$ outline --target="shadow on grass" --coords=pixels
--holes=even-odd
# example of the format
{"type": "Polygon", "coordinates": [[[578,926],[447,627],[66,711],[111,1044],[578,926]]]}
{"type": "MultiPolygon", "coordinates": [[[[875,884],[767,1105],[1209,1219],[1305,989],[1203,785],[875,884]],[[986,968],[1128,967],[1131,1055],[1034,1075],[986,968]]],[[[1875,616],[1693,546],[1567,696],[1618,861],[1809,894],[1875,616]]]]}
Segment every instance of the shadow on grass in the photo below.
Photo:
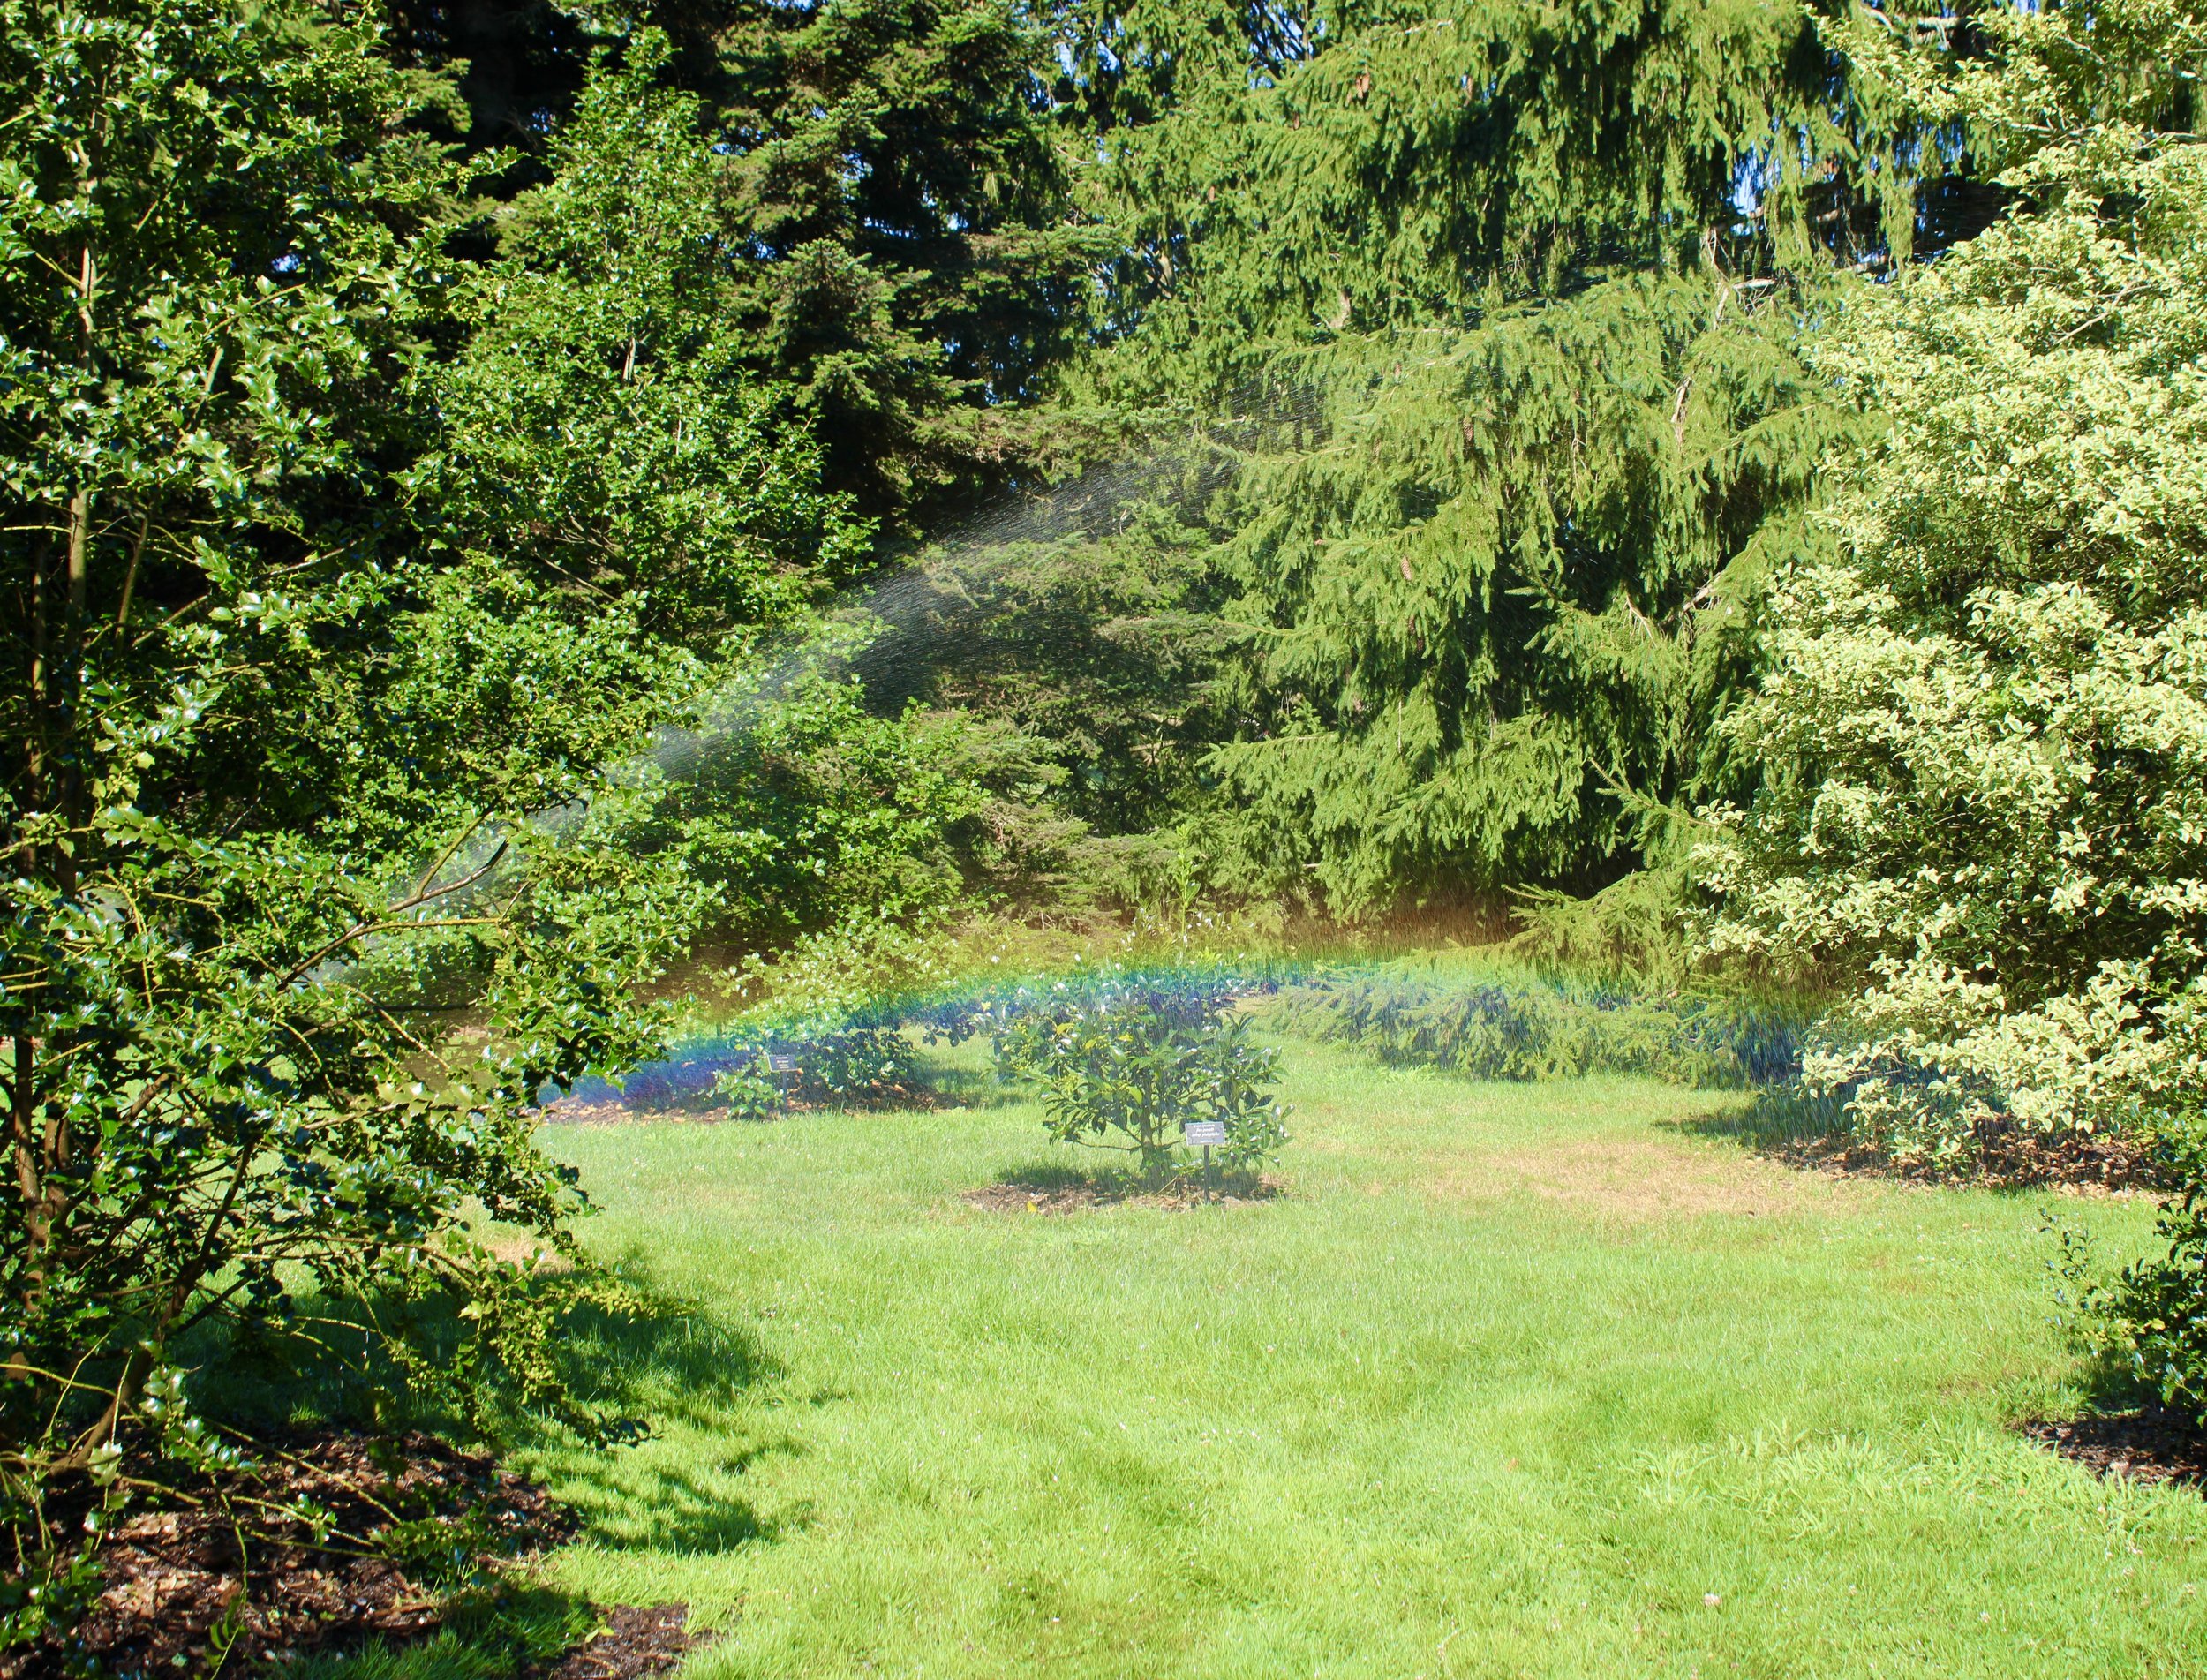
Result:
{"type": "Polygon", "coordinates": [[[1043,1159],[1004,1170],[991,1184],[965,1192],[961,1198],[970,1205],[998,1211],[1073,1212],[1081,1209],[1115,1204],[1182,1209],[1209,1202],[1240,1203],[1273,1201],[1285,1193],[1277,1179],[1247,1172],[1216,1171],[1207,1179],[1200,1171],[1144,1174],[1130,1167],[1087,1166],[1056,1159],[1043,1159]]]}
{"type": "Polygon", "coordinates": [[[1812,1097],[1781,1088],[1755,1090],[1745,1102],[1658,1124],[1688,1134],[1728,1141],[1753,1152],[1801,1163],[1841,1152],[1849,1146],[1843,1101],[1832,1097],[1812,1097]]]}
{"type": "Polygon", "coordinates": [[[795,1442],[782,1436],[703,1464],[656,1459],[615,1465],[601,1461],[573,1466],[558,1478],[560,1495],[582,1516],[584,1539],[611,1550],[671,1551],[688,1556],[719,1556],[778,1541],[810,1528],[814,1513],[802,1503],[767,1516],[727,1485],[746,1473],[750,1465],[777,1456],[795,1456],[802,1450],[795,1442]]]}
{"type": "MultiPolygon", "coordinates": [[[[446,1395],[422,1392],[359,1330],[360,1310],[321,1300],[315,1344],[297,1337],[202,1337],[192,1387],[200,1409],[249,1434],[272,1438],[316,1425],[380,1437],[410,1427],[528,1453],[554,1500],[578,1518],[583,1537],[610,1550],[663,1549],[698,1555],[772,1542],[810,1521],[802,1507],[764,1516],[740,1485],[760,1461],[802,1450],[791,1435],[747,1436],[742,1409],[748,1390],[784,1373],[749,1330],[727,1324],[656,1285],[638,1254],[613,1269],[633,1294],[629,1311],[585,1301],[568,1306],[546,1352],[563,1392],[561,1405],[529,1405],[516,1382],[494,1383],[470,1418],[446,1395]]],[[[598,1629],[600,1613],[581,1599],[493,1571],[453,1601],[450,1614],[424,1639],[319,1654],[284,1673],[329,1680],[521,1680],[602,1671],[554,1661],[598,1629]]],[[[452,1367],[464,1338],[463,1323],[448,1304],[408,1308],[416,1355],[432,1369],[452,1367]]],[[[604,1674],[658,1672],[621,1667],[604,1674]]]]}
{"type": "Polygon", "coordinates": [[[2193,1413],[2166,1405],[2160,1392],[2104,1345],[2090,1352],[2078,1378],[2083,1406],[2073,1414],[2030,1417],[2013,1421],[2012,1428],[2038,1445],[2103,1479],[2116,1478],[2151,1485],[2170,1484],[2207,1495],[2207,1431],[2193,1413]]]}
{"type": "Polygon", "coordinates": [[[917,1061],[925,1086],[936,1105],[984,1111],[1013,1106],[1028,1099],[1028,1094],[998,1076],[992,1066],[986,1065],[976,1066],[953,1061],[923,1052],[917,1061]]]}
{"type": "Polygon", "coordinates": [[[1042,1159],[1006,1168],[998,1174],[994,1183],[1004,1187],[1044,1191],[1077,1190],[1119,1190],[1125,1187],[1124,1175],[1112,1171],[1057,1159],[1042,1159]]]}
{"type": "Polygon", "coordinates": [[[561,1380],[575,1400],[602,1417],[632,1419],[649,1424],[709,1425],[719,1421],[749,1389],[785,1374],[749,1330],[726,1322],[653,1284],[641,1253],[632,1249],[614,1269],[635,1293],[637,1307],[622,1313],[584,1302],[568,1311],[552,1352],[561,1380]]]}
{"type": "Polygon", "coordinates": [[[1659,1125],[1691,1135],[1721,1139],[1796,1168],[1849,1176],[1967,1187],[2007,1195],[2036,1194],[2059,1185],[2107,1190],[2164,1188],[2169,1181],[2167,1159],[2153,1135],[2113,1133],[2047,1139],[2021,1128],[2011,1121],[1982,1129],[1953,1157],[1902,1157],[1859,1137],[1849,1126],[1843,1096],[1815,1097],[1779,1089],[1758,1091],[1744,1104],[1659,1125]]]}
{"type": "MultiPolygon", "coordinates": [[[[414,1427],[454,1439],[478,1434],[515,1444],[543,1444],[594,1417],[610,1441],[637,1437],[659,1423],[699,1424],[716,1420],[749,1388],[782,1372],[748,1330],[726,1324],[654,1284],[640,1251],[631,1251],[612,1270],[630,1293],[627,1311],[581,1299],[561,1307],[544,1352],[560,1402],[531,1406],[509,1373],[493,1373],[469,1412],[457,1391],[439,1391],[438,1378],[461,1367],[471,1330],[446,1296],[411,1302],[377,1301],[369,1315],[357,1302],[303,1297],[298,1332],[203,1332],[178,1352],[198,1409],[251,1435],[274,1435],[307,1428],[339,1428],[380,1434],[414,1427]],[[410,1375],[365,1326],[371,1317],[387,1331],[402,1331],[418,1368],[410,1375]]],[[[556,1274],[538,1280],[546,1294],[564,1289],[568,1279],[556,1274]]]]}
{"type": "Polygon", "coordinates": [[[689,1435],[677,1453],[655,1446],[600,1448],[552,1419],[517,1413],[507,1430],[517,1443],[541,1451],[554,1467],[554,1493],[584,1519],[587,1538],[609,1547],[714,1553],[775,1540],[804,1526],[803,1514],[763,1517],[737,1485],[761,1461],[802,1450],[788,1434],[748,1437],[737,1412],[748,1390],[786,1374],[748,1329],[727,1324],[650,1286],[644,1257],[631,1250],[615,1269],[645,1302],[646,1311],[621,1314],[586,1306],[569,1315],[556,1358],[573,1397],[599,1418],[633,1422],[640,1435],[678,1429],[689,1435]]]}

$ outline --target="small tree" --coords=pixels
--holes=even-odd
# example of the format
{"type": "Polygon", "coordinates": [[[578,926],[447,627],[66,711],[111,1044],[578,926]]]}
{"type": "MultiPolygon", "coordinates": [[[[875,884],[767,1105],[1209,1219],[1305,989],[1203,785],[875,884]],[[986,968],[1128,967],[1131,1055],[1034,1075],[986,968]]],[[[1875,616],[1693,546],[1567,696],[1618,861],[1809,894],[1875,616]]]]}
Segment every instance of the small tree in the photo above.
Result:
{"type": "Polygon", "coordinates": [[[1229,1172],[1253,1176],[1286,1141],[1284,1108],[1273,1098],[1277,1052],[1249,1043],[1247,1019],[1233,1012],[1233,994],[1220,987],[1172,985],[1120,979],[1087,987],[1064,985],[1032,1007],[1014,1011],[998,1033],[993,1050],[1000,1071],[1040,1083],[1051,1134],[1059,1141],[1127,1150],[1145,1181],[1185,1172],[1191,1158],[1181,1131],[1190,1122],[1223,1122],[1226,1141],[1216,1158],[1229,1172]]]}

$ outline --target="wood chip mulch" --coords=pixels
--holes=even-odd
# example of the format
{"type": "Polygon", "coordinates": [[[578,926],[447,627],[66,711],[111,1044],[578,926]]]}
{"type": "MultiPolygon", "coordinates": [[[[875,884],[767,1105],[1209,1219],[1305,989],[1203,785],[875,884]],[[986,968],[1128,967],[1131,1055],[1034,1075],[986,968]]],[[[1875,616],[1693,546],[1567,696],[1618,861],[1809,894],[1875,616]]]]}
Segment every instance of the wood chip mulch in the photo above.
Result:
{"type": "MultiPolygon", "coordinates": [[[[116,1674],[237,1674],[320,1647],[415,1640],[437,1630],[452,1605],[451,1578],[486,1558],[522,1559],[569,1536],[575,1522],[539,1485],[501,1467],[489,1453],[463,1451],[418,1432],[383,1439],[333,1432],[253,1447],[254,1467],[223,1481],[130,1509],[99,1553],[103,1587],[90,1613],[58,1640],[0,1654],[0,1680],[38,1680],[88,1668],[116,1674]]],[[[606,1631],[539,1671],[546,1680],[621,1680],[664,1672],[690,1644],[682,1605],[610,1611],[606,1631]]]]}
{"type": "Polygon", "coordinates": [[[2016,1426],[2020,1433],[2038,1442],[2060,1457],[2083,1464],[2102,1476],[2118,1476],[2145,1483],[2187,1485],[2207,1489],[2207,1438],[2182,1414],[2156,1407],[2130,1412],[2093,1414],[2073,1420],[2026,1421],[2016,1426]]]}
{"type": "Polygon", "coordinates": [[[2051,1147],[2030,1139],[2012,1139],[1961,1167],[1946,1168],[1929,1164],[1897,1162],[1887,1153],[1842,1134],[1787,1141],[1770,1152],[1785,1164],[1839,1177],[1897,1179],[1932,1184],[1954,1181],[2009,1190],[2042,1188],[2085,1195],[2118,1194],[2153,1188],[2158,1177],[2152,1161],[2136,1144],[2121,1137],[2072,1141],[2051,1147]]]}
{"type": "Polygon", "coordinates": [[[1281,1181],[1267,1176],[1252,1191],[1247,1185],[1232,1191],[1208,1193],[1198,1187],[1156,1192],[1132,1191],[1108,1185],[1002,1181],[962,1192],[960,1200],[976,1208],[997,1212],[1066,1215],[1104,1206],[1125,1205],[1184,1210],[1204,1205],[1232,1207],[1252,1206],[1277,1199],[1284,1191],[1281,1181]]]}
{"type": "Polygon", "coordinates": [[[615,1607],[606,1613],[606,1626],[591,1639],[574,1648],[551,1666],[537,1671],[543,1680],[636,1680],[668,1672],[684,1654],[703,1640],[687,1631],[687,1606],[679,1602],[650,1607],[615,1607]]]}

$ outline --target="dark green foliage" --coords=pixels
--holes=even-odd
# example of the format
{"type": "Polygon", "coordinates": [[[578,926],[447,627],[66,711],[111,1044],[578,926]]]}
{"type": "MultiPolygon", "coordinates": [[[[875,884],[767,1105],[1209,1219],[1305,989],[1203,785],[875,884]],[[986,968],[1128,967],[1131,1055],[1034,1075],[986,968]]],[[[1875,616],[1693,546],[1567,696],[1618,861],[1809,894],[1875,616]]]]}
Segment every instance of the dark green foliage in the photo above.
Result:
{"type": "Polygon", "coordinates": [[[622,10],[591,4],[561,8],[484,0],[434,8],[400,0],[396,46],[408,61],[458,71],[471,144],[518,148],[523,160],[500,177],[501,198],[543,183],[575,118],[587,109],[586,64],[598,51],[631,58],[629,86],[687,102],[713,148],[689,210],[717,248],[736,257],[734,293],[700,324],[740,335],[742,365],[771,387],[786,388],[825,450],[827,488],[849,496],[887,538],[900,542],[990,495],[1060,452],[1066,425],[1032,410],[1058,360],[1086,337],[1088,272],[1112,246],[1100,221],[1075,208],[1048,82],[1056,71],[1051,38],[1032,15],[994,0],[858,0],[837,4],[717,0],[622,10]]]}
{"type": "Polygon", "coordinates": [[[893,0],[812,6],[746,0],[728,6],[715,41],[721,73],[719,110],[736,155],[730,230],[754,252],[756,286],[742,317],[762,373],[791,380],[828,453],[828,481],[897,532],[966,505],[1005,479],[1038,444],[1018,405],[1042,394],[1051,365],[1082,335],[1081,271],[1106,248],[1098,229],[1072,210],[1040,70],[1050,44],[1019,10],[997,4],[893,0]]]}
{"type": "Polygon", "coordinates": [[[1051,1134],[1059,1141],[1129,1151],[1138,1175],[1146,1181],[1186,1171],[1194,1156],[1180,1134],[1190,1122],[1222,1122],[1227,1141],[1214,1158],[1227,1172],[1252,1178],[1285,1141],[1284,1111],[1273,1096],[1277,1052],[1249,1043],[1249,1020],[1236,1010],[1233,992],[1220,987],[1112,977],[1098,981],[1061,983],[1013,1011],[994,1033],[992,1054],[1002,1075],[1041,1087],[1051,1134]]]}
{"type": "MultiPolygon", "coordinates": [[[[1036,764],[1033,798],[1100,836],[1127,840],[1167,829],[1203,798],[1202,755],[1231,726],[1221,708],[1220,670],[1245,634],[1218,615],[1232,590],[1216,569],[1212,534],[1186,506],[1215,476],[1205,454],[1188,463],[1169,457],[1144,467],[1096,471],[978,531],[947,541],[870,606],[884,631],[856,661],[875,706],[895,706],[920,698],[1015,728],[1036,764]]],[[[1083,844],[1077,832],[1059,841],[1093,882],[1128,890],[1158,848],[1083,844]]]]}
{"type": "Polygon", "coordinates": [[[665,1056],[630,1074],[616,1086],[595,1080],[577,1090],[585,1102],[615,1101],[641,1116],[723,1109],[740,1119],[779,1118],[795,1103],[861,1104],[908,1100],[925,1088],[916,1044],[906,1033],[893,1004],[847,1009],[830,1007],[780,1013],[680,1040],[665,1056]]]}
{"type": "Polygon", "coordinates": [[[1540,10],[1511,5],[1352,9],[1314,34],[1265,13],[1252,27],[1270,43],[1239,63],[1154,12],[1098,33],[1096,83],[1150,117],[1111,147],[1104,172],[1128,208],[1128,245],[1110,279],[1111,343],[1070,378],[1078,391],[1199,416],[1226,472],[1223,486],[1180,505],[1211,540],[1181,543],[1194,579],[1179,605],[1234,632],[1183,642],[1218,663],[1201,690],[1216,750],[1192,787],[1209,880],[1237,890],[1312,897],[1339,911],[1539,881],[1586,891],[1676,848],[1659,812],[1736,780],[1709,730],[1749,674],[1744,629],[1766,576],[1804,545],[1819,458],[1849,423],[1793,355],[1795,333],[1824,307],[1832,259],[1881,261],[1909,243],[1909,168],[1924,124],[1854,84],[1811,12],[1715,0],[1540,10]],[[1170,41],[1171,75],[1141,70],[1170,41]]]}
{"type": "Polygon", "coordinates": [[[47,1493],[185,1450],[177,1390],[156,1373],[195,1327],[231,1326],[310,1356],[305,1321],[345,1312],[387,1332],[380,1355],[417,1394],[464,1409],[495,1376],[531,1402],[561,1403],[546,1344],[565,1304],[614,1293],[586,1267],[546,1283],[475,1241],[468,1222],[487,1215],[580,1259],[566,1223],[583,1200],[532,1137],[545,1091],[642,1058],[664,1027],[643,996],[698,919],[702,895],[672,855],[632,856],[613,843],[633,795],[602,772],[696,700],[728,639],[806,586],[796,577],[840,528],[810,454],[729,363],[667,337],[702,286],[670,199],[687,168],[681,109],[645,102],[640,132],[599,109],[557,153],[558,184],[532,206],[541,243],[463,285],[448,248],[471,178],[418,134],[422,80],[395,72],[372,34],[301,0],[238,13],[185,0],[121,0],[91,8],[12,4],[0,20],[0,91],[9,138],[0,215],[0,1036],[10,1188],[0,1215],[0,1492],[18,1567],[64,1574],[72,1544],[45,1521],[47,1493]],[[611,293],[577,250],[631,260],[669,290],[611,293]],[[433,1351],[410,1327],[440,1315],[461,1333],[433,1351]],[[624,377],[621,333],[662,335],[624,377]],[[667,539],[703,529],[710,552],[676,554],[667,539]]]}
{"type": "Polygon", "coordinates": [[[2075,1294],[2084,1328],[2126,1379],[2207,1429],[2207,1146],[2195,1131],[2163,1141],[2164,1169],[2174,1187],[2164,1201],[2156,1229],[2167,1251],[2135,1261],[2109,1280],[2096,1275],[2086,1240],[2074,1231],[2063,1231],[2064,1252],[2059,1268],[2075,1294]]]}
{"type": "Polygon", "coordinates": [[[1798,1076],[1803,1018],[1736,998],[1653,995],[1505,981],[1449,981],[1384,975],[1316,981],[1285,989],[1275,1006],[1284,1025],[1329,1041],[1352,1044],[1393,1065],[1438,1067],[1466,1078],[1531,1081],[1603,1074],[1644,1074],[1689,1084],[1724,1087],[1780,1084],[1798,1076]]]}
{"type": "Polygon", "coordinates": [[[1810,11],[1735,0],[1614,0],[1563,10],[1494,4],[1355,7],[1269,77],[1224,68],[1176,87],[1171,109],[1113,151],[1111,183],[1130,211],[1129,252],[1115,273],[1114,306],[1141,329],[1112,377],[1144,377],[1146,388],[1232,401],[1279,350],[1385,331],[1465,326],[1500,302],[1555,293],[1619,269],[1753,271],[1774,256],[1797,266],[1820,241],[1854,256],[1864,240],[1879,245],[1888,208],[1905,234],[1909,199],[1892,157],[1916,132],[1887,133],[1879,111],[1859,109],[1810,11]],[[1745,219],[1737,202],[1744,182],[1754,200],[1745,219]]]}
{"type": "MultiPolygon", "coordinates": [[[[744,1032],[723,1042],[728,1063],[713,1079],[712,1091],[737,1118],[765,1119],[786,1111],[791,1101],[862,1105],[911,1097],[925,1085],[915,1045],[896,1022],[850,1021],[831,1017],[811,1023],[798,1021],[744,1032]]],[[[637,1100],[636,1081],[632,1078],[626,1088],[629,1102],[637,1100]]]]}

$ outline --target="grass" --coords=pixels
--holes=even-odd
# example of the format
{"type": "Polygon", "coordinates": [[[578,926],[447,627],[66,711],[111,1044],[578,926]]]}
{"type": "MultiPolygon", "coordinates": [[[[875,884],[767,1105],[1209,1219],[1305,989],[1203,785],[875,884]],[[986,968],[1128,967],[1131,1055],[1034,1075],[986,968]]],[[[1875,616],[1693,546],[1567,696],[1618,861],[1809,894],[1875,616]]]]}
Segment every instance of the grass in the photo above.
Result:
{"type": "MultiPolygon", "coordinates": [[[[1536,1086],[1471,1085],[1291,1043],[1286,1198],[1266,1205],[1003,1215],[967,1206],[958,1192],[1048,1162],[1036,1111],[1015,1103],[932,1113],[801,1116],[772,1126],[570,1127],[551,1136],[606,1209],[587,1238],[696,1313],[630,1331],[600,1326],[571,1350],[614,1402],[655,1417],[653,1438],[609,1454],[542,1446],[533,1465],[586,1515],[586,1534],[549,1562],[546,1586],[604,1601],[685,1600],[723,1639],[682,1669],[686,1676],[2207,1676],[2207,1504],[2197,1493],[2100,1481],[2012,1434],[2014,1418],[2076,1407],[2075,1359],[2052,1322],[2043,1197],[1828,1179],[1791,1172],[1716,1136],[1743,1098],[1617,1079],[1536,1086]]],[[[360,1679],[478,1672],[453,1641],[429,1651],[315,1667],[360,1679]]],[[[2121,1252],[2146,1242],[2149,1207],[2063,1200],[2121,1252]]]]}

